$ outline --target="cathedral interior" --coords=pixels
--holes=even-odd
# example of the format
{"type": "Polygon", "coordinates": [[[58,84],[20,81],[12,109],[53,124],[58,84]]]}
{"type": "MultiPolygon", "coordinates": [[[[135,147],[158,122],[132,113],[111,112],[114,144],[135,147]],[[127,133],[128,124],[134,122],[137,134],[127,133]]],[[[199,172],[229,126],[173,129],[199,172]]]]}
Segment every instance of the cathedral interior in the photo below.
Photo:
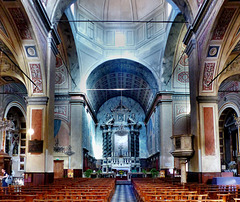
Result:
{"type": "Polygon", "coordinates": [[[181,175],[182,182],[193,182],[204,183],[215,177],[223,176],[230,173],[234,176],[240,176],[240,140],[239,136],[240,112],[240,1],[234,0],[0,0],[0,151],[0,157],[6,160],[0,162],[0,167],[5,168],[8,173],[14,173],[15,182],[24,183],[45,184],[54,179],[66,177],[70,172],[75,177],[86,177],[85,172],[91,168],[93,177],[99,170],[105,178],[132,174],[136,175],[153,170],[164,171],[165,177],[181,175]]]}

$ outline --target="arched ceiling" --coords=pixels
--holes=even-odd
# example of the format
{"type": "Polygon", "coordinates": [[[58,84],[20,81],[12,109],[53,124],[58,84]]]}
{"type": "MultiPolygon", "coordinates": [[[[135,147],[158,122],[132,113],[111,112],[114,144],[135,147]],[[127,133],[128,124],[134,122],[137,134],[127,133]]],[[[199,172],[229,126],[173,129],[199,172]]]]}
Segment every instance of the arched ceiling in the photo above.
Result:
{"type": "Polygon", "coordinates": [[[100,65],[92,71],[87,80],[87,93],[90,101],[95,111],[97,112],[103,103],[112,97],[121,96],[129,97],[133,99],[139,103],[142,107],[145,112],[148,110],[154,98],[155,93],[158,91],[157,83],[152,73],[144,66],[139,63],[132,61],[124,59],[117,59],[108,61],[100,65]]]}

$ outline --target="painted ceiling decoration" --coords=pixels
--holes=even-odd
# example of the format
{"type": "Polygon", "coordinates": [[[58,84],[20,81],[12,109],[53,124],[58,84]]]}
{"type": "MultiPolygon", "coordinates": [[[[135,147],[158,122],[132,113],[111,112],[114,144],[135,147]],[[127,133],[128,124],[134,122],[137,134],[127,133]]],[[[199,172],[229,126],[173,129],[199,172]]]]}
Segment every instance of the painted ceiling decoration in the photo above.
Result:
{"type": "Polygon", "coordinates": [[[234,75],[236,76],[232,76],[224,80],[221,84],[219,88],[219,92],[218,97],[219,95],[220,99],[231,93],[237,93],[238,95],[240,88],[240,75],[234,75]]]}
{"type": "Polygon", "coordinates": [[[27,19],[24,13],[21,8],[8,8],[9,11],[15,23],[20,35],[21,39],[26,40],[33,39],[28,25],[27,19]]]}
{"type": "Polygon", "coordinates": [[[129,97],[140,103],[140,104],[146,113],[148,109],[154,98],[154,96],[158,90],[157,82],[151,72],[144,66],[136,62],[129,60],[121,59],[114,60],[108,61],[100,65],[92,72],[88,78],[87,83],[87,93],[89,97],[96,112],[97,112],[103,103],[109,99],[118,96],[124,96],[129,97]]]}

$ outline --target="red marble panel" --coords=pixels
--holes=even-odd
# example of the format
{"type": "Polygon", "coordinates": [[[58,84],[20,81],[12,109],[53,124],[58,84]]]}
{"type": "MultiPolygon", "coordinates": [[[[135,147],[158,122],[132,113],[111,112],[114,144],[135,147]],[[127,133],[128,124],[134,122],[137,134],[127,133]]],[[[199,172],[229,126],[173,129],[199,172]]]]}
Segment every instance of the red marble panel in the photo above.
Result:
{"type": "Polygon", "coordinates": [[[43,93],[42,77],[41,68],[39,63],[35,63],[37,64],[30,64],[30,67],[31,77],[33,81],[37,86],[38,87],[34,86],[33,87],[33,92],[36,93],[43,93]]]}
{"type": "Polygon", "coordinates": [[[218,23],[214,31],[212,38],[212,40],[222,40],[224,36],[230,22],[236,10],[236,8],[224,8],[218,21],[218,23]]]}
{"type": "Polygon", "coordinates": [[[43,113],[42,109],[32,109],[32,124],[31,126],[34,131],[34,133],[31,138],[33,140],[38,139],[36,140],[41,140],[42,132],[42,127],[43,119],[42,121],[43,117],[42,118],[43,114],[43,113]]]}
{"type": "Polygon", "coordinates": [[[205,107],[203,108],[204,118],[204,126],[205,144],[205,155],[214,155],[215,153],[215,147],[214,130],[214,124],[213,111],[213,107],[205,107]]]}
{"type": "Polygon", "coordinates": [[[23,40],[28,39],[32,39],[31,33],[28,25],[29,24],[22,10],[20,9],[22,8],[8,8],[9,11],[16,25],[20,35],[23,40]]]}
{"type": "Polygon", "coordinates": [[[208,62],[210,63],[205,63],[204,72],[203,82],[203,86],[202,89],[205,90],[212,90],[212,84],[210,85],[208,84],[212,81],[214,74],[215,67],[215,63],[214,63],[208,62]]]}

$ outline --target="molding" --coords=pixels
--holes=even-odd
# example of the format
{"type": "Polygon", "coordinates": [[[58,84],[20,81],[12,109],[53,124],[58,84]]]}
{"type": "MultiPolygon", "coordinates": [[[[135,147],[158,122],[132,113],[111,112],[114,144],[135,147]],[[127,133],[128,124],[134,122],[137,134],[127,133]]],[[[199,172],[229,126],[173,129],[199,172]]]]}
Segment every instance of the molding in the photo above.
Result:
{"type": "Polygon", "coordinates": [[[41,19],[48,33],[51,32],[51,34],[55,44],[58,45],[61,43],[61,40],[59,35],[56,29],[51,22],[46,12],[46,11],[41,2],[41,0],[33,0],[33,9],[35,9],[39,15],[39,16],[41,19]]]}
{"type": "Polygon", "coordinates": [[[190,56],[192,52],[196,47],[196,40],[195,39],[191,39],[193,40],[189,40],[191,41],[189,42],[187,47],[186,48],[186,53],[189,57],[190,56]]]}
{"type": "MultiPolygon", "coordinates": [[[[58,50],[56,42],[52,37],[48,37],[48,42],[50,46],[50,47],[53,52],[55,56],[59,54],[59,50],[58,50]]],[[[51,32],[52,34],[52,31],[51,32]]]]}
{"type": "Polygon", "coordinates": [[[201,24],[201,23],[205,23],[201,20],[205,17],[206,14],[209,10],[209,8],[211,4],[214,0],[205,0],[201,6],[191,26],[190,25],[185,36],[183,40],[183,42],[185,45],[189,45],[188,44],[190,40],[193,35],[193,33],[196,33],[201,24]]]}
{"type": "Polygon", "coordinates": [[[146,116],[144,122],[146,125],[149,120],[151,116],[154,111],[156,106],[157,106],[161,103],[172,103],[173,100],[172,97],[174,93],[173,91],[161,91],[157,93],[156,94],[156,95],[149,109],[146,114],[146,116]]]}
{"type": "Polygon", "coordinates": [[[218,103],[218,96],[198,96],[197,99],[198,102],[201,103],[218,103]]]}
{"type": "Polygon", "coordinates": [[[27,105],[47,105],[48,101],[49,98],[47,97],[27,97],[25,98],[27,105]]]}
{"type": "Polygon", "coordinates": [[[87,106],[87,110],[86,111],[90,113],[92,117],[94,122],[96,123],[94,124],[98,124],[98,122],[96,114],[85,93],[79,92],[69,92],[70,100],[70,104],[74,105],[78,104],[80,105],[87,106]],[[72,99],[75,97],[76,97],[76,99],[72,99]]]}

